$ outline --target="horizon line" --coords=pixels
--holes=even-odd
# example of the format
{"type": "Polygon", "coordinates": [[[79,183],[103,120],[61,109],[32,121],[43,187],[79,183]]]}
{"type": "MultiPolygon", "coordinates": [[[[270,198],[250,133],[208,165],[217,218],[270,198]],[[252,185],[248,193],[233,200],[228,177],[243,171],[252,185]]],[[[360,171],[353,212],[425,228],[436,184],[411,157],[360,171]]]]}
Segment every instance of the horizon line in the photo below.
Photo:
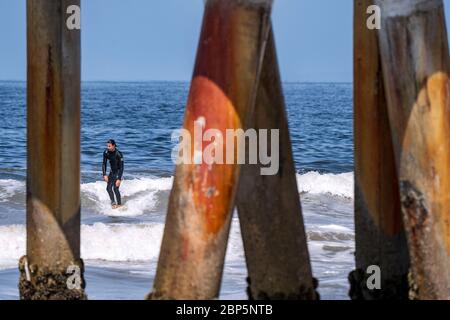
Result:
{"type": "MultiPolygon", "coordinates": [[[[81,80],[81,83],[109,82],[114,83],[138,83],[159,82],[181,82],[188,83],[192,81],[193,80],[81,80]]],[[[280,81],[283,83],[293,83],[318,84],[335,83],[350,84],[354,82],[352,81],[315,81],[293,80],[288,80],[286,81],[280,81]]],[[[27,80],[9,79],[0,79],[0,82],[27,82],[27,80]]]]}

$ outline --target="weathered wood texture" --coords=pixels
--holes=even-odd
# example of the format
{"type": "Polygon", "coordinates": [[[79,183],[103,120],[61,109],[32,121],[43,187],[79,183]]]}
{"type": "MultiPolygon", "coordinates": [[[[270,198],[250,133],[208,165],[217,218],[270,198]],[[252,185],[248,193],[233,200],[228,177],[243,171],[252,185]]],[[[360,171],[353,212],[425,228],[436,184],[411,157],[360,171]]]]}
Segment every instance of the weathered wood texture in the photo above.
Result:
{"type": "MultiPolygon", "coordinates": [[[[153,292],[149,297],[155,299],[207,299],[216,298],[219,294],[225,254],[240,166],[232,164],[215,164],[211,165],[203,164],[182,164],[177,166],[173,187],[170,197],[165,229],[153,292]]],[[[203,24],[193,77],[185,115],[184,126],[194,138],[194,122],[202,123],[205,131],[211,128],[219,129],[225,138],[225,129],[245,128],[247,120],[253,109],[262,56],[268,35],[271,1],[211,0],[206,3],[203,24]]],[[[192,147],[194,159],[195,142],[193,140],[192,147]]]]}
{"type": "MultiPolygon", "coordinates": [[[[249,124],[250,128],[258,130],[267,129],[270,135],[270,130],[279,129],[279,169],[276,175],[260,175],[261,165],[249,164],[243,165],[237,195],[237,203],[249,278],[248,294],[251,299],[313,299],[317,297],[315,293],[303,221],[294,165],[284,100],[279,72],[274,39],[271,31],[265,54],[256,102],[255,111],[249,124]]],[[[269,152],[273,155],[277,151],[269,148],[269,152]]]]}
{"type": "Polygon", "coordinates": [[[411,287],[411,298],[426,299],[450,299],[450,132],[450,106],[449,57],[445,20],[442,0],[403,0],[401,1],[375,1],[382,7],[382,25],[379,34],[380,48],[390,123],[397,169],[399,179],[401,204],[407,235],[412,268],[411,287]]]}
{"type": "Polygon", "coordinates": [[[80,4],[80,0],[38,0],[27,0],[28,81],[27,86],[27,230],[27,256],[21,260],[21,297],[27,299],[76,299],[84,297],[83,290],[68,290],[66,284],[66,269],[71,265],[83,266],[80,260],[80,66],[80,30],[69,30],[66,26],[66,10],[69,5],[80,4]],[[25,263],[31,273],[31,281],[26,281],[25,263]]]}
{"type": "Polygon", "coordinates": [[[367,16],[367,8],[373,4],[374,0],[354,0],[354,134],[355,156],[355,210],[356,270],[350,274],[351,289],[350,294],[351,299],[408,299],[407,275],[409,268],[409,257],[405,234],[402,221],[397,175],[383,81],[377,35],[377,29],[371,30],[366,27],[367,16]],[[372,265],[378,265],[381,269],[381,290],[368,290],[366,283],[367,277],[371,275],[366,273],[367,268],[372,265]]]}

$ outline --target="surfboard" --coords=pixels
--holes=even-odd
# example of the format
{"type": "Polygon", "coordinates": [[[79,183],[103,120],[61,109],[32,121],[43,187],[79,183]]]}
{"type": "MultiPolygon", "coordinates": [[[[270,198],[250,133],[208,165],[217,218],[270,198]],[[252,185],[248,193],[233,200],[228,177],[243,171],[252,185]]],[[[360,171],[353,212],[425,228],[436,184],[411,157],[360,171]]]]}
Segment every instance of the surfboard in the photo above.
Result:
{"type": "Polygon", "coordinates": [[[111,209],[116,210],[123,210],[127,208],[125,205],[121,205],[119,206],[114,207],[111,209]]]}

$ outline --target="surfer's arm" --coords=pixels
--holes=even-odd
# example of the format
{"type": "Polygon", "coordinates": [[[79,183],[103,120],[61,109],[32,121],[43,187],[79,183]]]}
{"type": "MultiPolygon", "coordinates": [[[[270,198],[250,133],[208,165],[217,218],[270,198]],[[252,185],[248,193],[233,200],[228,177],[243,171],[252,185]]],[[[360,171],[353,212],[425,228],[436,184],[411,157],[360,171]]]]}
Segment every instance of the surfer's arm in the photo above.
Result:
{"type": "Polygon", "coordinates": [[[106,150],[103,154],[102,170],[103,177],[104,176],[106,176],[107,162],[106,150]]]}
{"type": "Polygon", "coordinates": [[[122,153],[119,150],[118,155],[119,159],[118,160],[118,168],[119,166],[118,175],[118,180],[122,180],[122,178],[124,167],[124,161],[122,153]]]}

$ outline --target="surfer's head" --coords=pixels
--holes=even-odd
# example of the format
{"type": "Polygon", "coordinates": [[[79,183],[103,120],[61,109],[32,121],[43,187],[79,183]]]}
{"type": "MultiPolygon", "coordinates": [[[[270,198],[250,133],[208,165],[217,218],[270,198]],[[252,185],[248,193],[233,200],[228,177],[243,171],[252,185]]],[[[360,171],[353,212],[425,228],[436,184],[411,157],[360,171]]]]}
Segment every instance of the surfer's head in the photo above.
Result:
{"type": "Polygon", "coordinates": [[[108,151],[114,151],[116,147],[116,143],[114,139],[109,139],[106,144],[107,146],[108,151]]]}

